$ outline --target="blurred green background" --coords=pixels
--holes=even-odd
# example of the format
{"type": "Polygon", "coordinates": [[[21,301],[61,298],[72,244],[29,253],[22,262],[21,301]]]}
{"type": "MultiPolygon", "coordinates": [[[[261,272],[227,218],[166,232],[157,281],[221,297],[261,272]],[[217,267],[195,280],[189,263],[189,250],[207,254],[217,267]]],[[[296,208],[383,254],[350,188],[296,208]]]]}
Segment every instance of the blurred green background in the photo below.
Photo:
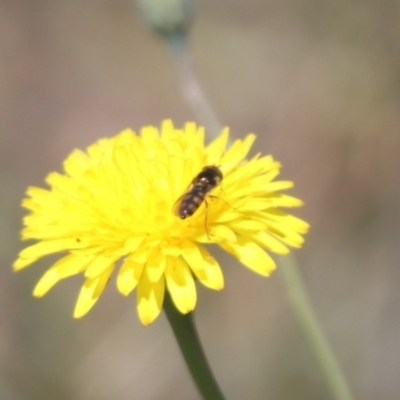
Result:
{"type": "MultiPolygon", "coordinates": [[[[398,1],[382,0],[317,1],[207,0],[197,2],[197,15],[191,38],[196,68],[206,93],[223,123],[230,126],[234,137],[255,131],[259,135],[256,150],[272,154],[283,163],[283,177],[297,182],[291,193],[305,200],[307,206],[295,213],[312,224],[303,249],[296,252],[309,293],[323,327],[357,399],[400,399],[400,270],[399,266],[400,202],[400,46],[398,1]]],[[[113,281],[93,310],[82,320],[72,320],[72,311],[82,279],[78,277],[64,281],[41,300],[32,299],[31,292],[40,275],[52,264],[49,258],[16,275],[10,268],[22,244],[18,241],[23,211],[19,205],[28,185],[44,186],[44,175],[57,169],[73,148],[83,148],[99,138],[112,135],[128,126],[137,129],[144,124],[158,125],[163,118],[173,118],[177,126],[195,117],[181,96],[178,80],[165,43],[145,28],[135,3],[121,0],[46,1],[0,0],[0,400],[199,399],[164,315],[148,328],[141,327],[136,315],[134,295],[125,299],[116,292],[113,281]]],[[[266,280],[229,260],[220,258],[225,271],[226,289],[218,294],[200,287],[196,322],[208,356],[227,399],[328,400],[332,398],[321,372],[294,318],[279,271],[266,280]]]]}

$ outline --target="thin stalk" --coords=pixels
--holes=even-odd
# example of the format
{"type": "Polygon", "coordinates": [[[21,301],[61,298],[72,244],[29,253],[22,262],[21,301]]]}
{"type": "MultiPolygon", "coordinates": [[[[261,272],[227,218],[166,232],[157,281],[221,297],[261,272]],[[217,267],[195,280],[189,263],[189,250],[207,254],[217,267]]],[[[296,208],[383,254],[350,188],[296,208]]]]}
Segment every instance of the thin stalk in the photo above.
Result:
{"type": "Polygon", "coordinates": [[[224,400],[224,397],[211,370],[201,345],[193,320],[192,313],[184,315],[179,312],[173,304],[169,294],[166,293],[163,307],[178,343],[179,347],[194,380],[204,400],[224,400]]]}
{"type": "MultiPolygon", "coordinates": [[[[352,396],[333,352],[319,325],[316,317],[303,285],[298,270],[296,259],[292,254],[281,258],[281,271],[293,309],[302,328],[318,361],[336,400],[354,400],[352,396]]],[[[188,47],[186,35],[177,35],[167,40],[171,51],[173,60],[180,78],[183,96],[200,122],[204,124],[214,137],[221,131],[222,125],[214,112],[203,91],[194,70],[188,47]]]]}
{"type": "Polygon", "coordinates": [[[292,308],[303,331],[315,356],[318,361],[327,382],[330,387],[332,392],[337,400],[354,400],[340,367],[330,346],[320,326],[301,278],[296,259],[293,255],[287,255],[279,258],[280,267],[279,270],[287,288],[289,298],[292,308]]]}
{"type": "Polygon", "coordinates": [[[221,130],[222,126],[217,116],[202,89],[194,69],[192,60],[189,49],[188,40],[185,33],[176,33],[175,35],[171,35],[167,40],[168,46],[172,54],[172,59],[175,65],[181,85],[181,88],[183,96],[191,108],[199,122],[203,123],[207,129],[208,133],[213,137],[217,136],[221,130]]]}

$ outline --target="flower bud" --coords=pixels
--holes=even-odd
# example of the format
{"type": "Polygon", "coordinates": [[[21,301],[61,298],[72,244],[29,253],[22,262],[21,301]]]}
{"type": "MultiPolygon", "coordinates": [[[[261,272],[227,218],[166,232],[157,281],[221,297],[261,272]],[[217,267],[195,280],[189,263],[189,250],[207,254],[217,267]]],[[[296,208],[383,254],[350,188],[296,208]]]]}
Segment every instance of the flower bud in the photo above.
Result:
{"type": "Polygon", "coordinates": [[[194,15],[194,0],[139,0],[139,4],[142,15],[148,26],[159,34],[166,36],[185,33],[190,28],[194,15]]]}

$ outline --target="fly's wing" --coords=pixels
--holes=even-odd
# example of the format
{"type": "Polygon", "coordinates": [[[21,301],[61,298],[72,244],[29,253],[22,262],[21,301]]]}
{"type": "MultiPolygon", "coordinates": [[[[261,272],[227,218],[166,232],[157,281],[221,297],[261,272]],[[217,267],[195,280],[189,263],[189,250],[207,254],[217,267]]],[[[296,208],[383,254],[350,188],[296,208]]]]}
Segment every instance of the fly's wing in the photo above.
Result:
{"type": "Polygon", "coordinates": [[[181,209],[182,200],[186,193],[185,193],[179,197],[175,203],[173,207],[173,212],[175,215],[180,217],[180,213],[181,209]]]}

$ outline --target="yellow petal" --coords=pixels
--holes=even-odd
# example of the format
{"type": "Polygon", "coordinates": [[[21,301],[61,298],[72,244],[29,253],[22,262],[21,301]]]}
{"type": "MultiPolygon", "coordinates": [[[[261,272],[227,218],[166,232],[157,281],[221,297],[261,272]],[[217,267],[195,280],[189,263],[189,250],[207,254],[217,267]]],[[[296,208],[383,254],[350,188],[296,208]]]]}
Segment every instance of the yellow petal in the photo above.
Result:
{"type": "Polygon", "coordinates": [[[141,264],[145,263],[148,259],[149,253],[149,251],[147,247],[139,247],[137,251],[131,254],[132,259],[136,262],[140,264],[141,264]]]}
{"type": "Polygon", "coordinates": [[[282,213],[281,217],[276,215],[278,214],[274,214],[267,212],[269,213],[264,213],[265,220],[268,227],[268,231],[277,238],[290,246],[300,248],[304,242],[304,239],[300,233],[305,233],[308,231],[309,225],[301,219],[282,213]]]}
{"type": "MultiPolygon", "coordinates": [[[[76,198],[78,191],[80,185],[79,182],[65,175],[62,175],[58,173],[54,172],[49,174],[45,179],[48,184],[54,188],[61,190],[63,195],[69,196],[73,196],[73,198],[76,198]]],[[[56,198],[53,194],[52,198],[53,204],[52,203],[53,208],[57,203],[55,202],[56,198]]]]}
{"type": "Polygon", "coordinates": [[[62,279],[59,275],[58,272],[58,268],[54,268],[49,269],[42,277],[36,285],[32,294],[36,297],[41,297],[45,295],[52,287],[62,279]]]}
{"type": "Polygon", "coordinates": [[[269,233],[265,231],[259,231],[261,232],[253,233],[251,235],[251,239],[253,240],[260,245],[267,249],[279,254],[287,254],[289,253],[289,249],[279,240],[269,233]]]}
{"type": "Polygon", "coordinates": [[[290,208],[299,207],[304,205],[303,201],[297,198],[279,193],[272,193],[268,194],[264,194],[264,197],[257,208],[260,209],[266,209],[279,207],[283,207],[290,208]]]}
{"type": "Polygon", "coordinates": [[[33,293],[34,297],[41,297],[47,293],[52,287],[62,279],[75,275],[84,271],[89,263],[92,259],[92,257],[80,257],[73,254],[69,254],[58,261],[44,274],[35,287],[33,293]]]}
{"type": "Polygon", "coordinates": [[[137,308],[139,317],[143,325],[149,325],[157,318],[161,311],[163,303],[164,298],[165,286],[165,280],[163,276],[158,282],[151,282],[145,272],[142,275],[138,285],[137,292],[137,308]]]}
{"type": "Polygon", "coordinates": [[[229,136],[229,128],[225,127],[221,134],[208,145],[206,150],[207,152],[207,158],[206,165],[214,165],[219,166],[221,158],[225,150],[229,136]]]}
{"type": "Polygon", "coordinates": [[[30,198],[22,200],[22,206],[30,210],[35,211],[42,209],[44,209],[48,206],[54,205],[54,197],[52,192],[46,189],[35,187],[28,187],[26,193],[30,198]]]}
{"type": "Polygon", "coordinates": [[[47,241],[43,241],[35,244],[24,249],[20,252],[19,257],[16,261],[13,266],[14,270],[19,270],[31,264],[39,259],[43,256],[69,249],[78,248],[82,246],[82,244],[74,238],[69,239],[62,239],[47,241]]]}
{"type": "Polygon", "coordinates": [[[137,135],[136,134],[132,129],[128,128],[127,128],[122,131],[115,137],[116,141],[116,145],[120,147],[125,147],[131,145],[136,144],[136,139],[138,139],[137,135]]]}
{"type": "Polygon", "coordinates": [[[206,249],[198,245],[188,241],[186,241],[181,243],[182,252],[181,253],[183,258],[201,283],[212,289],[221,290],[224,285],[223,274],[217,262],[206,249]]]}
{"type": "Polygon", "coordinates": [[[91,166],[91,161],[87,154],[80,150],[74,150],[68,157],[64,162],[64,168],[67,174],[71,177],[79,177],[91,166]]]}
{"type": "Polygon", "coordinates": [[[144,268],[144,264],[137,263],[130,258],[127,258],[123,264],[118,274],[117,281],[117,286],[119,291],[126,296],[134,290],[138,283],[142,274],[144,268]]]}
{"type": "Polygon", "coordinates": [[[295,197],[286,195],[282,195],[279,202],[279,207],[286,207],[290,208],[299,207],[304,205],[304,203],[302,200],[295,197]]]}
{"type": "MultiPolygon", "coordinates": [[[[161,128],[161,136],[167,143],[170,142],[175,142],[176,138],[176,134],[175,129],[173,123],[171,119],[167,119],[167,120],[162,121],[161,128]]],[[[146,129],[149,127],[145,127],[146,129]]]]}
{"type": "Polygon", "coordinates": [[[97,165],[99,161],[105,158],[106,158],[106,153],[108,152],[109,154],[109,148],[112,147],[112,144],[115,139],[114,138],[108,139],[110,138],[104,138],[99,140],[95,143],[91,145],[87,148],[87,152],[90,157],[93,164],[97,165]]]}
{"type": "Polygon", "coordinates": [[[187,122],[184,127],[184,134],[188,136],[192,136],[189,144],[192,149],[197,153],[198,153],[200,149],[204,149],[204,138],[205,136],[204,127],[198,126],[193,122],[187,122]]]}
{"type": "Polygon", "coordinates": [[[210,234],[210,236],[217,238],[218,242],[220,240],[224,240],[234,242],[237,240],[236,235],[234,231],[228,227],[224,225],[215,225],[214,227],[213,225],[210,234]]]}
{"type": "Polygon", "coordinates": [[[218,290],[222,290],[224,286],[224,279],[222,271],[218,263],[214,257],[204,248],[200,246],[200,251],[203,261],[202,268],[198,267],[199,264],[190,264],[190,267],[196,276],[203,285],[211,289],[218,290]]]}
{"type": "Polygon", "coordinates": [[[38,223],[39,219],[37,216],[30,218],[31,216],[23,218],[24,224],[28,226],[21,231],[21,238],[24,240],[30,239],[49,240],[53,240],[65,234],[65,227],[50,225],[48,219],[43,218],[44,222],[40,224],[38,223]],[[46,225],[46,229],[42,228],[46,225]]]}
{"type": "Polygon", "coordinates": [[[168,260],[167,266],[165,274],[168,290],[175,305],[181,313],[185,314],[193,310],[195,307],[197,299],[197,293],[193,277],[186,263],[180,258],[174,258],[170,257],[168,260]]]}
{"type": "Polygon", "coordinates": [[[303,237],[292,229],[285,226],[281,224],[277,224],[271,223],[269,227],[269,232],[283,242],[288,245],[292,247],[299,248],[303,245],[304,241],[303,237]]]}
{"type": "Polygon", "coordinates": [[[240,164],[240,167],[236,167],[223,181],[223,186],[227,187],[229,193],[231,192],[235,192],[238,188],[243,186],[248,188],[250,185],[253,189],[257,189],[261,188],[260,184],[266,185],[278,174],[281,166],[279,162],[274,161],[273,156],[267,156],[258,159],[256,157],[251,161],[245,161],[240,164]]]}
{"type": "Polygon", "coordinates": [[[273,181],[275,182],[271,182],[266,185],[265,188],[260,188],[261,190],[264,189],[266,193],[271,192],[276,192],[287,189],[292,188],[294,185],[295,184],[291,181],[273,181]]]}
{"type": "Polygon", "coordinates": [[[197,268],[202,269],[204,266],[204,261],[202,256],[200,252],[199,246],[191,241],[187,240],[182,240],[180,244],[180,253],[184,259],[189,265],[190,267],[194,266],[197,268]]]}
{"type": "Polygon", "coordinates": [[[159,248],[155,247],[149,256],[146,264],[146,268],[147,274],[151,282],[158,282],[165,270],[166,264],[166,258],[159,248]]]}
{"type": "Polygon", "coordinates": [[[248,219],[237,219],[239,220],[233,222],[229,224],[229,227],[234,231],[240,231],[249,232],[253,231],[257,232],[261,231],[266,228],[265,227],[265,223],[259,221],[248,219]]]}
{"type": "MultiPolygon", "coordinates": [[[[142,129],[141,132],[142,141],[144,145],[147,149],[151,149],[155,146],[154,145],[159,137],[159,133],[157,128],[153,126],[147,126],[142,129]]],[[[167,125],[167,120],[162,123],[167,125]]]]}
{"type": "Polygon", "coordinates": [[[128,253],[132,253],[135,252],[143,241],[143,238],[141,237],[134,237],[127,239],[124,246],[124,250],[128,253]]]}
{"type": "Polygon", "coordinates": [[[90,278],[95,278],[104,273],[104,271],[115,265],[116,259],[115,257],[109,257],[98,254],[93,260],[88,267],[85,273],[85,277],[90,278]]]}
{"type": "Polygon", "coordinates": [[[97,301],[102,293],[108,282],[113,269],[111,266],[109,269],[103,272],[103,274],[94,279],[90,278],[87,278],[82,287],[79,294],[75,308],[74,313],[74,318],[80,318],[86,314],[94,305],[97,301]]]}
{"type": "Polygon", "coordinates": [[[269,276],[276,267],[275,263],[269,255],[259,246],[253,242],[242,239],[236,243],[227,243],[229,242],[220,243],[220,246],[232,254],[243,264],[255,272],[261,275],[265,276],[269,276]]]}
{"type": "Polygon", "coordinates": [[[225,155],[223,155],[220,162],[223,167],[223,172],[227,172],[233,168],[246,156],[250,149],[256,138],[255,134],[248,134],[244,140],[236,140],[228,150],[225,155]]]}
{"type": "Polygon", "coordinates": [[[206,230],[203,235],[197,238],[197,241],[201,243],[217,243],[224,240],[229,241],[236,242],[236,235],[234,231],[225,225],[219,224],[211,225],[211,229],[207,232],[206,230]]]}
{"type": "Polygon", "coordinates": [[[265,215],[268,220],[276,222],[295,230],[300,233],[304,233],[308,232],[310,225],[303,220],[299,218],[282,211],[275,209],[269,209],[265,215]]]}

